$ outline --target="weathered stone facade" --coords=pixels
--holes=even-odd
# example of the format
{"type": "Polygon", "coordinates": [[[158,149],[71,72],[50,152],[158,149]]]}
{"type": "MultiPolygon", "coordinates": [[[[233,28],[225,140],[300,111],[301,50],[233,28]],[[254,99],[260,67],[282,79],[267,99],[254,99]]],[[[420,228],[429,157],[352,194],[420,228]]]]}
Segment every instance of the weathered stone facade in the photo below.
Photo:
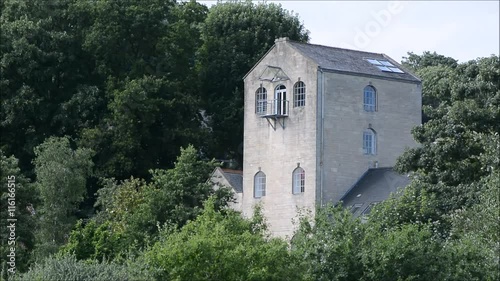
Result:
{"type": "MultiPolygon", "coordinates": [[[[416,77],[407,73],[390,75],[370,69],[371,73],[361,73],[355,70],[329,68],[322,66],[343,59],[346,66],[350,59],[358,67],[374,68],[365,58],[380,59],[383,55],[291,42],[286,39],[278,39],[276,43],[245,77],[244,139],[243,191],[241,199],[241,206],[244,216],[252,216],[254,204],[261,204],[273,235],[290,238],[295,228],[291,221],[297,216],[297,208],[304,208],[314,212],[315,206],[338,201],[369,168],[394,166],[397,157],[406,149],[416,145],[410,133],[411,129],[421,123],[421,83],[416,77]],[[268,108],[274,98],[275,88],[280,85],[285,85],[289,107],[284,116],[270,116],[266,118],[256,112],[256,91],[263,86],[267,91],[268,108]],[[377,148],[375,155],[365,155],[363,148],[363,131],[371,127],[376,133],[377,148]],[[368,84],[376,88],[377,108],[373,113],[365,111],[363,105],[363,90],[368,84]],[[292,194],[292,172],[299,166],[305,170],[305,189],[303,193],[292,194]],[[299,80],[306,84],[305,106],[293,107],[293,87],[299,80]],[[254,198],[254,176],[260,171],[266,174],[266,194],[260,198],[254,198]],[[321,53],[333,56],[326,64],[319,59],[321,53]],[[274,79],[268,75],[279,71],[282,76],[274,79]],[[335,52],[341,52],[337,58],[335,52]]],[[[394,61],[384,56],[389,61],[399,67],[394,61]]]]}

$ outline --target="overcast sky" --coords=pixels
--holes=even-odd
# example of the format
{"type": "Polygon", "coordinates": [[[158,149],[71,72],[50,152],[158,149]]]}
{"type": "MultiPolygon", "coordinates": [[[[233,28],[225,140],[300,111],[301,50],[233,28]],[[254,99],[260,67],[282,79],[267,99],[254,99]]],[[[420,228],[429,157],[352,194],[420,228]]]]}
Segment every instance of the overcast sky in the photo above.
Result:
{"type": "MultiPolygon", "coordinates": [[[[281,4],[284,8],[298,14],[299,18],[310,32],[311,43],[387,54],[399,62],[409,50],[419,55],[424,51],[435,51],[440,54],[453,57],[461,62],[494,54],[499,55],[499,0],[495,1],[267,1],[281,4]]],[[[209,6],[215,1],[199,1],[209,6]]]]}

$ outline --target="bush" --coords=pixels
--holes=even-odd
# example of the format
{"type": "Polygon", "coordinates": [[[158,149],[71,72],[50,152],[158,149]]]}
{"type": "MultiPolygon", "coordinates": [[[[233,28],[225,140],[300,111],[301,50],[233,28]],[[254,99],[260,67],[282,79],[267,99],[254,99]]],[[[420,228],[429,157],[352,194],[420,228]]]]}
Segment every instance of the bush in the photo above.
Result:
{"type": "Polygon", "coordinates": [[[35,264],[28,272],[16,276],[13,280],[16,281],[87,281],[129,281],[149,280],[143,272],[133,272],[135,267],[129,267],[112,263],[101,262],[103,263],[79,261],[73,256],[53,256],[46,259],[41,263],[35,264]]]}

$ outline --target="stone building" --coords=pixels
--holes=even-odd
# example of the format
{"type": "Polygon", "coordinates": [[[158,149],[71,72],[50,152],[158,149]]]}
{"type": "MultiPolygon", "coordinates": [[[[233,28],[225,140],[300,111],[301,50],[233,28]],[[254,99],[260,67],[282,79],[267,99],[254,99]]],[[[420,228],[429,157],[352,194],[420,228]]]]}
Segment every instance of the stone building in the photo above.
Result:
{"type": "Polygon", "coordinates": [[[314,210],[316,206],[343,199],[353,203],[349,206],[357,214],[369,212],[371,206],[399,186],[405,186],[405,179],[391,170],[397,158],[405,149],[416,145],[410,130],[421,123],[421,80],[386,55],[296,42],[281,38],[276,40],[275,44],[245,76],[243,186],[238,203],[244,216],[251,216],[255,204],[262,204],[272,235],[290,238],[294,230],[292,219],[296,217],[298,208],[314,210]],[[366,181],[366,176],[371,176],[372,181],[366,181]],[[364,196],[356,193],[363,189],[364,196]]]}

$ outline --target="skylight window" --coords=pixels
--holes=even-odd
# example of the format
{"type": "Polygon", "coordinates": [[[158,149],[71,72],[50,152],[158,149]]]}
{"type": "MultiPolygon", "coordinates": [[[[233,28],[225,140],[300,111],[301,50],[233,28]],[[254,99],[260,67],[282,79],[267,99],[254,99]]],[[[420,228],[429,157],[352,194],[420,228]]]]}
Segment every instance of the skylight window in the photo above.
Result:
{"type": "Polygon", "coordinates": [[[387,61],[379,61],[380,63],[386,66],[390,66],[394,67],[395,66],[391,63],[387,61]]]}
{"type": "Polygon", "coordinates": [[[379,70],[387,72],[401,73],[405,73],[403,71],[398,68],[393,64],[390,62],[386,60],[381,60],[369,59],[365,59],[373,65],[376,66],[379,70]]]}

